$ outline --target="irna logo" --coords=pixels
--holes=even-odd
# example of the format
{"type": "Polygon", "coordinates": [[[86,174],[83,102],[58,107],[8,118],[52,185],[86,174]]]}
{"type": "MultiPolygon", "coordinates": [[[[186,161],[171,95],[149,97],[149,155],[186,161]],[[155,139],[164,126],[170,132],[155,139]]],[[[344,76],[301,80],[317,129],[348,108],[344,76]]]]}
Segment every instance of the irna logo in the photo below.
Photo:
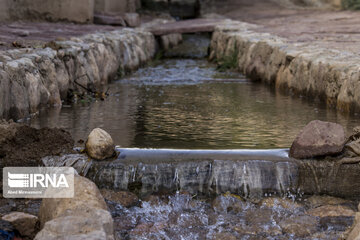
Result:
{"type": "Polygon", "coordinates": [[[74,195],[74,176],[75,170],[71,167],[7,167],[3,169],[3,196],[6,198],[72,198],[74,195]]]}
{"type": "Polygon", "coordinates": [[[69,185],[64,174],[15,174],[8,172],[8,186],[12,188],[34,188],[41,187],[46,188],[50,186],[58,188],[63,187],[69,188],[69,185]]]}

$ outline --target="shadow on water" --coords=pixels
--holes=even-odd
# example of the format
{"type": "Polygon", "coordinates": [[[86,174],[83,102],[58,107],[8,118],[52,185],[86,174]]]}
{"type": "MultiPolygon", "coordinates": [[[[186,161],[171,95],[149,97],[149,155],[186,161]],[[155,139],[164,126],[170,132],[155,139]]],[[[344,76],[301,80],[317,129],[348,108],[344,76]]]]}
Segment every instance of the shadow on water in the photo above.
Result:
{"type": "Polygon", "coordinates": [[[85,139],[88,133],[95,127],[102,127],[112,135],[116,143],[124,147],[140,147],[196,149],[287,148],[301,128],[312,120],[317,119],[341,123],[349,132],[357,123],[357,118],[344,116],[317,103],[280,94],[260,84],[249,82],[245,77],[238,73],[219,73],[213,65],[209,64],[206,60],[172,59],[161,61],[159,64],[143,68],[129,76],[110,84],[110,97],[104,101],[97,101],[85,103],[78,103],[58,109],[50,109],[41,111],[39,115],[29,121],[32,126],[39,127],[62,127],[70,131],[76,140],[85,139]]]}

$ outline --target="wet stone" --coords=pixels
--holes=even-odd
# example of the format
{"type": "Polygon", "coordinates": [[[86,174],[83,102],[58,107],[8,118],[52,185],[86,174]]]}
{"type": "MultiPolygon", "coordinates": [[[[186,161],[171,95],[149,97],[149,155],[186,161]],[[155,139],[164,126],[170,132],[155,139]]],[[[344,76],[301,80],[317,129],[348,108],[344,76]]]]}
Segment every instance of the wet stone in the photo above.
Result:
{"type": "Polygon", "coordinates": [[[303,208],[303,206],[297,203],[290,199],[280,198],[270,197],[272,198],[267,198],[261,201],[260,205],[263,206],[270,208],[281,208],[285,209],[292,210],[300,208],[303,208]]]}
{"type": "Polygon", "coordinates": [[[321,196],[315,195],[306,199],[306,205],[307,205],[312,208],[318,207],[326,205],[338,205],[345,204],[349,203],[349,201],[341,198],[339,198],[328,196],[321,196]]]}
{"type": "Polygon", "coordinates": [[[307,210],[307,214],[318,217],[322,218],[327,217],[338,217],[342,216],[347,217],[353,217],[355,216],[355,212],[351,209],[349,207],[338,205],[327,205],[323,206],[311,209],[308,212],[307,210]]]}
{"type": "Polygon", "coordinates": [[[116,239],[124,239],[128,232],[135,228],[137,224],[136,219],[130,218],[128,216],[124,215],[120,215],[117,217],[113,217],[114,222],[115,236],[116,239]]]}
{"type": "Polygon", "coordinates": [[[352,226],[354,222],[354,217],[348,216],[339,216],[335,217],[325,217],[321,218],[319,224],[320,224],[320,228],[325,231],[327,230],[338,231],[345,231],[350,227],[348,226],[352,226]]]}
{"type": "Polygon", "coordinates": [[[106,189],[101,189],[100,191],[103,197],[107,200],[109,200],[117,203],[123,205],[121,206],[128,207],[133,206],[137,204],[139,200],[137,196],[133,193],[125,191],[117,191],[106,189]]]}
{"type": "MultiPolygon", "coordinates": [[[[173,195],[151,195],[141,201],[141,205],[127,208],[113,202],[107,202],[115,222],[115,235],[120,239],[172,239],[176,240],[209,239],[275,239],[279,240],[286,239],[321,239],[326,240],[339,238],[352,223],[352,219],[345,216],[327,218],[309,215],[306,210],[306,201],[294,202],[290,199],[273,197],[267,198],[256,204],[229,193],[210,199],[195,198],[187,193],[177,193],[173,195]],[[235,212],[237,203],[241,207],[235,212]]],[[[329,205],[337,207],[339,205],[329,205]]]]}
{"type": "Polygon", "coordinates": [[[305,216],[297,216],[299,217],[294,217],[285,219],[279,223],[284,233],[293,234],[297,237],[305,237],[309,236],[314,233],[318,230],[317,227],[318,223],[315,217],[305,216]]]}
{"type": "Polygon", "coordinates": [[[215,211],[224,212],[228,212],[232,211],[236,213],[241,212],[245,206],[244,201],[242,198],[236,195],[228,194],[223,194],[225,195],[221,195],[215,198],[212,203],[212,206],[215,211]]]}

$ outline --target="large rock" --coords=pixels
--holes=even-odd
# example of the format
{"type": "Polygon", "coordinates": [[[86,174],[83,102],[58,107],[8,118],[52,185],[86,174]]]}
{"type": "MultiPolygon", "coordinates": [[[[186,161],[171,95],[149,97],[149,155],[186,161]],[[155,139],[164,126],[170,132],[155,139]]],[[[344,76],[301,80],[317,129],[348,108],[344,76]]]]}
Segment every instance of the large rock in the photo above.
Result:
{"type": "MultiPolygon", "coordinates": [[[[91,209],[100,209],[107,210],[107,206],[98,188],[93,182],[86,178],[78,176],[74,176],[74,197],[72,198],[56,199],[58,198],[49,198],[43,199],[40,209],[39,214],[39,218],[42,227],[47,221],[63,216],[71,215],[72,212],[80,210],[91,209]]],[[[87,210],[83,212],[86,214],[87,210]]]]}
{"type": "Polygon", "coordinates": [[[40,223],[43,228],[37,235],[35,239],[64,239],[65,236],[68,239],[114,239],[113,230],[113,220],[104,200],[95,184],[86,178],[75,175],[74,182],[75,193],[73,198],[59,199],[43,199],[40,209],[39,214],[40,223]]]}
{"type": "Polygon", "coordinates": [[[95,128],[89,135],[87,140],[86,143],[86,150],[88,155],[92,158],[98,160],[103,160],[105,159],[113,156],[115,146],[113,141],[110,135],[105,131],[99,128],[95,128]]]}
{"type": "Polygon", "coordinates": [[[3,216],[2,219],[3,220],[11,223],[14,227],[21,235],[21,236],[26,237],[32,238],[34,237],[38,227],[37,225],[38,221],[38,217],[37,217],[33,215],[21,212],[12,212],[8,214],[3,216]]]}
{"type": "Polygon", "coordinates": [[[291,147],[290,152],[290,157],[299,158],[299,159],[310,158],[318,156],[322,156],[335,154],[339,153],[343,150],[346,139],[345,132],[342,126],[338,124],[329,122],[325,122],[317,120],[314,120],[304,127],[298,135],[294,141],[291,147]]]}

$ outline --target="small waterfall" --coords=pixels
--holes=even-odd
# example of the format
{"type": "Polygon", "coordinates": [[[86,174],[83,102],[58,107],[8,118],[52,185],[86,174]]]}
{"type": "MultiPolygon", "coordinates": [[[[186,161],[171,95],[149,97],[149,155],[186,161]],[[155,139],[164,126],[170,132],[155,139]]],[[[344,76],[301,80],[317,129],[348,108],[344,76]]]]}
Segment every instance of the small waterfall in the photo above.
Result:
{"type": "Polygon", "coordinates": [[[296,197],[304,195],[322,194],[346,198],[359,199],[360,189],[360,164],[349,163],[339,164],[334,174],[334,160],[296,160],[287,157],[287,150],[204,150],[130,149],[117,149],[120,153],[118,159],[110,161],[90,161],[86,155],[80,154],[69,154],[61,156],[50,156],[42,159],[45,166],[73,166],[80,175],[86,176],[94,181],[101,188],[136,191],[140,196],[163,191],[172,192],[183,190],[193,194],[215,195],[227,192],[235,193],[243,197],[254,198],[276,194],[296,197]]]}
{"type": "Polygon", "coordinates": [[[218,194],[229,192],[250,198],[257,198],[269,193],[274,194],[284,194],[288,191],[295,191],[297,182],[298,174],[297,164],[288,158],[285,150],[253,150],[229,150],[225,151],[197,150],[184,150],[118,149],[120,153],[118,160],[110,162],[94,162],[87,176],[96,182],[100,188],[112,188],[122,190],[136,190],[141,196],[161,191],[174,192],[180,190],[186,191],[192,194],[218,194]]]}

